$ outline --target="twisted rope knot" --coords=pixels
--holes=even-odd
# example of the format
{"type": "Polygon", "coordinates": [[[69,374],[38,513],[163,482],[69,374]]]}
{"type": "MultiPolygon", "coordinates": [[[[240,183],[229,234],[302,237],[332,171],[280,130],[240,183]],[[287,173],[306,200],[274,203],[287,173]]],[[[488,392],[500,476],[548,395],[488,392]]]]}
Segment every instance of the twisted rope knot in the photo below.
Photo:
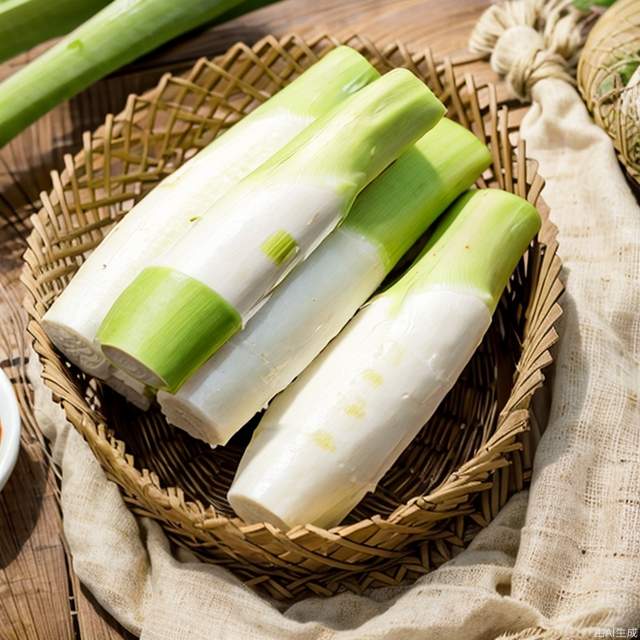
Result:
{"type": "Polygon", "coordinates": [[[530,99],[532,87],[541,79],[553,77],[575,84],[574,75],[579,53],[584,41],[583,23],[587,17],[573,8],[570,0],[508,0],[501,4],[492,6],[484,12],[473,31],[469,44],[470,50],[490,57],[491,67],[499,74],[505,76],[515,94],[523,101],[530,99]]]}

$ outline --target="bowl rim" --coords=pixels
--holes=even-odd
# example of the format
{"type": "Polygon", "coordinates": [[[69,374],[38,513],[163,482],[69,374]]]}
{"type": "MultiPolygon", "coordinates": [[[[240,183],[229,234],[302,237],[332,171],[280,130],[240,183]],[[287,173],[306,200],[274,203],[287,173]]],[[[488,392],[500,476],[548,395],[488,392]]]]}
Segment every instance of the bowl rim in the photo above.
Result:
{"type": "Polygon", "coordinates": [[[16,464],[20,447],[21,422],[17,398],[11,382],[5,372],[0,369],[0,419],[2,423],[2,435],[0,441],[0,491],[4,488],[16,464]]]}

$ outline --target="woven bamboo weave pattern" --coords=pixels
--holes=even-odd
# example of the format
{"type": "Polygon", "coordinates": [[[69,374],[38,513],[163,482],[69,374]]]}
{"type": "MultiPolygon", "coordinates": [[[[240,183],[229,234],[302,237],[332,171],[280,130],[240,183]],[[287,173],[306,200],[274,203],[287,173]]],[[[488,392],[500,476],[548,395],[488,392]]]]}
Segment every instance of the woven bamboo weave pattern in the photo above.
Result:
{"type": "Polygon", "coordinates": [[[355,591],[412,580],[455,555],[498,511],[512,494],[527,485],[540,425],[531,400],[544,381],[542,370],[552,362],[549,350],[557,338],[554,326],[561,313],[557,301],[562,289],[555,231],[540,195],[544,182],[525,154],[524,142],[515,139],[516,122],[506,105],[499,104],[493,86],[477,86],[462,62],[436,62],[430,51],[413,56],[400,44],[381,49],[361,36],[346,40],[383,71],[405,65],[425,80],[450,110],[448,115],[474,131],[491,149],[494,164],[478,182],[478,187],[497,186],[527,198],[539,207],[545,224],[514,273],[483,344],[439,410],[382,481],[376,492],[367,496],[342,525],[328,531],[305,525],[284,533],[267,524],[247,525],[233,515],[225,497],[252,425],[247,425],[227,446],[213,450],[165,423],[159,410],[140,414],[107,388],[73,368],[55,351],[38,324],[43,314],[91,250],[140,197],[193,154],[339,43],[326,35],[308,42],[292,35],[278,40],[269,36],[250,48],[239,43],[218,59],[199,61],[186,77],[164,76],[157,88],[142,96],[130,96],[123,113],[108,117],[103,127],[83,137],[83,149],[74,157],[66,156],[64,171],[52,174],[52,190],[43,196],[43,208],[35,217],[24,271],[31,336],[42,363],[44,380],[135,512],[158,520],[172,540],[192,550],[203,560],[223,565],[249,584],[279,599],[292,600],[314,593],[327,596],[344,589],[355,591]]]}
{"type": "Polygon", "coordinates": [[[599,19],[590,33],[581,56],[578,68],[578,84],[582,95],[595,120],[611,137],[620,160],[633,180],[640,184],[640,84],[635,80],[637,74],[632,75],[630,81],[625,85],[622,78],[624,73],[630,73],[640,65],[640,7],[635,0],[619,0],[599,19]]]}

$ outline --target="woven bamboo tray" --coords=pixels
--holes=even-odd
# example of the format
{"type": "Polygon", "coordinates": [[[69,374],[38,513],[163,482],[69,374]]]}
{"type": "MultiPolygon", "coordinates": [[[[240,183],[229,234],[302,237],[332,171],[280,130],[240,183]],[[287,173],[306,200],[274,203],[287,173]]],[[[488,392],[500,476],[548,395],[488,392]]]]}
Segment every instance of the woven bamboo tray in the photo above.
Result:
{"type": "Polygon", "coordinates": [[[558,337],[553,327],[562,312],[556,302],[562,290],[555,232],[539,194],[544,184],[533,163],[526,159],[524,143],[517,140],[517,128],[507,107],[498,103],[494,86],[477,86],[464,63],[435,62],[430,52],[412,56],[399,44],[382,50],[360,36],[347,39],[382,71],[405,65],[425,80],[449,108],[449,116],[473,130],[492,149],[493,165],[478,182],[478,187],[497,186],[519,194],[537,205],[545,221],[538,238],[533,242],[512,277],[484,342],[439,410],[381,482],[375,493],[367,495],[342,525],[329,530],[305,525],[283,532],[267,524],[247,525],[233,515],[225,497],[254,420],[228,446],[214,450],[165,423],[158,409],[143,414],[69,364],[54,349],[39,325],[44,313],[92,249],[140,197],[192,155],[338,43],[327,36],[308,41],[290,35],[280,40],[269,36],[250,48],[239,43],[214,61],[202,60],[184,77],[167,76],[148,94],[130,97],[122,114],[108,117],[100,130],[84,136],[83,149],[74,157],[65,157],[65,171],[52,174],[53,187],[34,219],[23,277],[34,347],[42,362],[44,380],[76,429],[82,434],[111,479],[120,485],[128,505],[136,513],[159,521],[170,538],[206,561],[225,566],[246,583],[280,599],[293,600],[312,594],[328,596],[344,589],[355,591],[412,580],[454,556],[491,520],[510,496],[527,485],[540,426],[531,400],[544,381],[543,369],[553,362],[549,350],[558,337]]]}

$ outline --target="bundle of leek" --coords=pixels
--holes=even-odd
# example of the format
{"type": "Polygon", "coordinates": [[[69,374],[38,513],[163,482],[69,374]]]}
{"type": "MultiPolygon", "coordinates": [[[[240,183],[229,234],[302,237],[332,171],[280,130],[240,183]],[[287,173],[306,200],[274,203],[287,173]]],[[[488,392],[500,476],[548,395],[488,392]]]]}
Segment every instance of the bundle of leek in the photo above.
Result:
{"type": "Polygon", "coordinates": [[[145,384],[174,391],[252,317],[296,264],[305,259],[345,217],[359,192],[441,119],[445,109],[425,85],[406,69],[395,69],[358,92],[307,129],[209,209],[190,231],[152,266],[146,268],[118,298],[101,324],[98,337],[107,358],[145,384]]]}
{"type": "Polygon", "coordinates": [[[242,459],[228,498],[235,511],[248,522],[267,521],[284,528],[306,523],[327,527],[337,524],[377,483],[430,417],[463,370],[490,325],[492,314],[510,275],[541,224],[536,208],[517,196],[497,190],[468,191],[438,225],[425,250],[403,277],[365,306],[308,369],[272,403],[262,419],[242,459]]]}
{"type": "MultiPolygon", "coordinates": [[[[351,48],[339,46],[289,85],[251,113],[164,180],[134,207],[95,250],[45,315],[42,325],[51,340],[69,359],[88,374],[104,379],[112,378],[115,370],[104,357],[96,340],[97,331],[111,305],[137,274],[186,233],[203,211],[285,145],[309,125],[379,75],[363,57],[351,48]]],[[[120,380],[130,386],[132,381],[120,380]]]]}
{"type": "Polygon", "coordinates": [[[257,315],[174,394],[161,391],[157,397],[168,421],[211,444],[224,444],[257,412],[304,370],[377,288],[399,259],[446,207],[475,181],[492,160],[488,150],[471,132],[445,118],[362,192],[343,224],[330,235],[324,243],[279,286],[257,315]]]}

